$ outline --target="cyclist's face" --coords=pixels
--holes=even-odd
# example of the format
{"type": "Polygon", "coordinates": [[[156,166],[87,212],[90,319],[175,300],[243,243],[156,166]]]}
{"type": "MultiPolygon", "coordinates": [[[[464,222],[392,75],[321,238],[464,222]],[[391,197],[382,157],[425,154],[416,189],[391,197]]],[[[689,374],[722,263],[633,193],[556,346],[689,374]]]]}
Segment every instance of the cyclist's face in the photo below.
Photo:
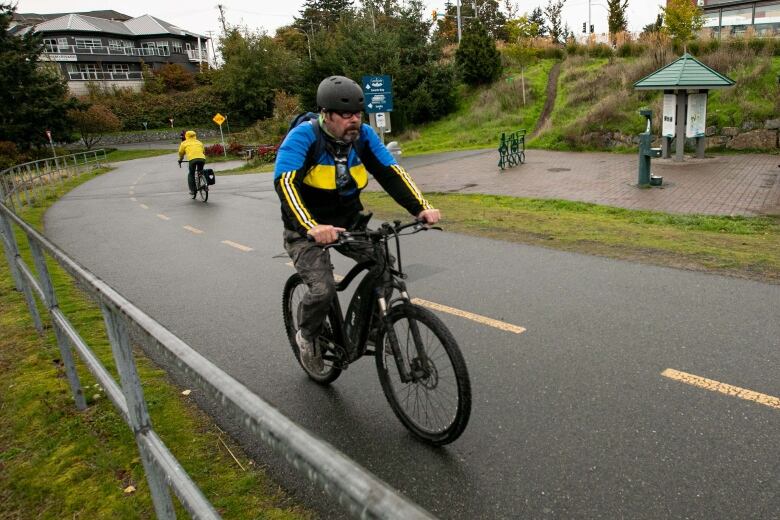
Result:
{"type": "Polygon", "coordinates": [[[334,112],[333,111],[325,113],[325,123],[329,132],[336,138],[346,142],[352,142],[358,137],[361,123],[361,112],[349,113],[351,112],[334,112]]]}

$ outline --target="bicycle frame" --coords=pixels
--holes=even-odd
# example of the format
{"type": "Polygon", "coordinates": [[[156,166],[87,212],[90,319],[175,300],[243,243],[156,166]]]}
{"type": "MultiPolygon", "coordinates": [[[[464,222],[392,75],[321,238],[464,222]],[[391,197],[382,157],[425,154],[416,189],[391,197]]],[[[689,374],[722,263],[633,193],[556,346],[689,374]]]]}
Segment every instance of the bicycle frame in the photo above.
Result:
{"type": "Polygon", "coordinates": [[[416,363],[408,369],[399,347],[399,343],[388,317],[389,312],[392,307],[399,304],[411,304],[404,279],[408,276],[402,271],[399,232],[408,227],[419,226],[418,222],[401,226],[400,221],[396,221],[394,227],[388,225],[383,228],[381,235],[371,232],[343,233],[339,245],[357,242],[370,242],[355,239],[364,235],[369,239],[376,255],[383,255],[382,266],[372,260],[357,263],[336,286],[337,292],[343,292],[360,273],[368,271],[349,303],[347,315],[343,313],[340,302],[336,296],[332,302],[329,317],[335,341],[345,350],[347,365],[366,355],[377,355],[378,349],[371,351],[367,348],[368,337],[374,314],[373,310],[378,308],[380,323],[389,339],[401,380],[406,383],[426,376],[427,358],[418,326],[414,320],[408,320],[417,353],[416,363]],[[391,236],[395,238],[398,268],[394,268],[394,262],[389,252],[388,242],[391,236]],[[400,297],[388,300],[393,290],[398,290],[400,297]]]}

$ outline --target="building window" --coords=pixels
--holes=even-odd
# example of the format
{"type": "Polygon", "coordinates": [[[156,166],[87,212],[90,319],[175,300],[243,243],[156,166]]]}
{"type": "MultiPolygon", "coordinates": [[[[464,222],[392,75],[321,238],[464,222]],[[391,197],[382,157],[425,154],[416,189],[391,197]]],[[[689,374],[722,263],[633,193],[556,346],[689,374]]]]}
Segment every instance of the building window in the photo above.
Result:
{"type": "Polygon", "coordinates": [[[76,47],[81,48],[94,48],[103,47],[102,43],[100,39],[84,38],[75,38],[76,47]]]}
{"type": "Polygon", "coordinates": [[[52,38],[45,38],[43,41],[45,47],[45,51],[48,52],[59,52],[58,43],[56,39],[52,38]]]}
{"type": "Polygon", "coordinates": [[[177,41],[173,41],[172,44],[172,48],[173,52],[180,53],[182,53],[182,46],[181,42],[177,41]]]}
{"type": "Polygon", "coordinates": [[[114,73],[127,73],[130,71],[129,64],[106,64],[106,71],[114,73]]]}
{"type": "Polygon", "coordinates": [[[761,36],[772,36],[780,34],[780,2],[774,2],[776,3],[757,4],[755,10],[755,28],[757,33],[761,36]]]}
{"type": "Polygon", "coordinates": [[[158,51],[158,55],[165,56],[170,55],[169,44],[168,40],[163,42],[156,42],[157,49],[158,51]]]}
{"type": "Polygon", "coordinates": [[[744,34],[749,26],[752,25],[753,17],[753,10],[751,6],[747,8],[729,9],[724,9],[722,12],[722,19],[721,24],[725,34],[729,34],[733,36],[740,36],[744,34]]]}

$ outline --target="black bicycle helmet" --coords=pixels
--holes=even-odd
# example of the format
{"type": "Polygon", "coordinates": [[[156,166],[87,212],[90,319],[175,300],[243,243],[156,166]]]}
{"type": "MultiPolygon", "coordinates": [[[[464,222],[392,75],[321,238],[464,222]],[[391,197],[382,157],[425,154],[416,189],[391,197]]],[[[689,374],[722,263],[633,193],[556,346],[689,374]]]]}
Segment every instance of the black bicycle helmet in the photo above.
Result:
{"type": "Polygon", "coordinates": [[[343,76],[330,76],[322,81],[319,85],[316,98],[319,107],[326,110],[356,112],[362,111],[364,107],[364,97],[362,89],[355,81],[343,76]]]}

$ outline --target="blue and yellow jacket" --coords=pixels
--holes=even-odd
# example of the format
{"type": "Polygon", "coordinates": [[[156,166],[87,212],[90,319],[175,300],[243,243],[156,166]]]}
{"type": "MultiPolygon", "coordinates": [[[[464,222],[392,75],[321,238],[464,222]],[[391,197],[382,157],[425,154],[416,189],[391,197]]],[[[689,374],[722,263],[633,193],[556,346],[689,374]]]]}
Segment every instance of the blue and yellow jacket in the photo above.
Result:
{"type": "MultiPolygon", "coordinates": [[[[413,215],[431,207],[406,171],[398,164],[369,125],[362,123],[359,138],[362,142],[358,153],[355,146],[350,150],[347,163],[350,176],[351,192],[348,196],[337,190],[335,161],[326,146],[320,147],[322,153],[308,162],[313,166],[307,166],[307,151],[316,145],[317,136],[311,123],[306,122],[297,126],[289,132],[279,149],[275,166],[274,186],[281,200],[282,218],[285,228],[304,234],[319,223],[348,228],[358,212],[364,209],[359,199],[360,191],[367,185],[369,172],[394,199],[398,203],[413,215]]],[[[321,140],[332,139],[320,128],[321,140]]]]}

